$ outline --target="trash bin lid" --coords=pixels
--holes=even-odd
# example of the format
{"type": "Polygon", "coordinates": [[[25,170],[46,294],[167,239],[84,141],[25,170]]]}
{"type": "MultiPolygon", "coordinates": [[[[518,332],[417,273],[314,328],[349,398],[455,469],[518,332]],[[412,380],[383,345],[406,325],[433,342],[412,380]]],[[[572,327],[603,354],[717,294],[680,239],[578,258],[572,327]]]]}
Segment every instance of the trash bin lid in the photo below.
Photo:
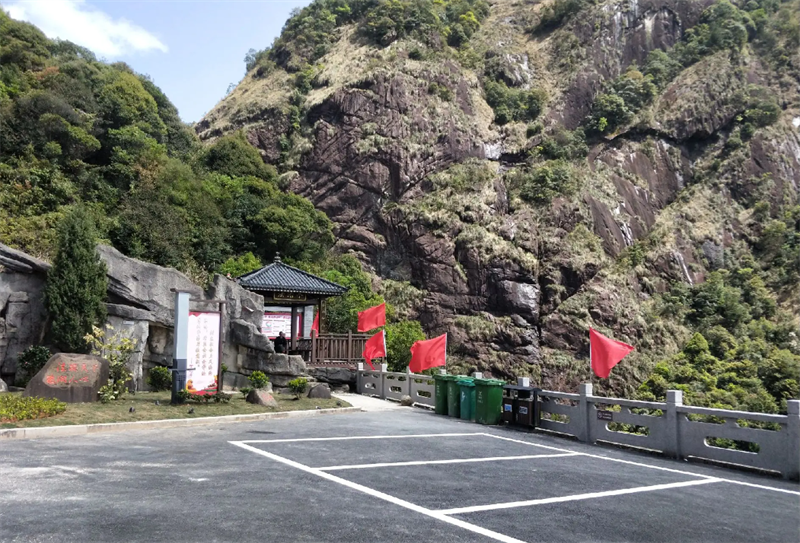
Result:
{"type": "Polygon", "coordinates": [[[494,379],[474,379],[474,383],[477,385],[490,386],[501,386],[505,385],[505,381],[494,379]]]}
{"type": "Polygon", "coordinates": [[[460,377],[455,375],[449,374],[434,374],[434,379],[446,381],[454,381],[456,380],[460,377]]]}
{"type": "Polygon", "coordinates": [[[536,387],[532,386],[525,386],[510,384],[506,384],[502,387],[507,390],[528,391],[532,391],[536,390],[536,387]]]}
{"type": "Polygon", "coordinates": [[[473,382],[473,378],[468,378],[470,379],[463,379],[456,381],[459,386],[471,387],[475,387],[475,383],[473,382]]]}

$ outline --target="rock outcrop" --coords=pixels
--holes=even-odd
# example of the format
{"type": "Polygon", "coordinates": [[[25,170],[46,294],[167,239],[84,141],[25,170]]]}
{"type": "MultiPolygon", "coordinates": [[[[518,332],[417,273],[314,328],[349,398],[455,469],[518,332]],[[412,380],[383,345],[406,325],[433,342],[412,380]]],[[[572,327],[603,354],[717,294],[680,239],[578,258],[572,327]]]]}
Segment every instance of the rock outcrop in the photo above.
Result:
{"type": "Polygon", "coordinates": [[[79,354],[57,353],[50,358],[36,375],[32,377],[22,396],[32,397],[51,398],[68,403],[82,403],[98,401],[98,391],[109,382],[109,362],[98,356],[79,354]]]}
{"type": "Polygon", "coordinates": [[[14,385],[17,366],[16,360],[19,354],[29,346],[43,341],[47,325],[47,316],[44,306],[44,297],[45,277],[50,265],[0,243],[0,379],[14,385]]]}
{"type": "MultiPolygon", "coordinates": [[[[127,257],[112,247],[99,245],[98,253],[107,266],[108,283],[107,322],[117,333],[134,341],[135,348],[129,362],[135,389],[145,391],[148,370],[154,366],[170,366],[173,356],[174,290],[189,291],[195,301],[192,307],[204,310],[216,310],[217,305],[200,301],[225,301],[225,315],[223,326],[223,352],[220,360],[228,367],[225,386],[246,386],[249,373],[257,369],[275,368],[277,381],[284,382],[305,373],[305,366],[300,357],[283,355],[278,361],[271,360],[274,353],[271,341],[260,332],[263,298],[217,274],[206,292],[180,272],[127,257]]],[[[3,268],[0,272],[0,377],[11,384],[15,381],[17,356],[27,347],[45,342],[48,324],[43,294],[49,265],[25,254],[0,244],[0,258],[3,268]]]]}

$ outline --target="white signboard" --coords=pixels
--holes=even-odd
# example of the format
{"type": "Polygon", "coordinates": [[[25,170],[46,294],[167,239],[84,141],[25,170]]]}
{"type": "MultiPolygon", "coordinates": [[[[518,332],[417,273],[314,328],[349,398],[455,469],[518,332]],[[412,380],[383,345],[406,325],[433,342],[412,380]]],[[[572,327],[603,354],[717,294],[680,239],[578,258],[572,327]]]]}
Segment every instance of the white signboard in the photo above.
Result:
{"type": "Polygon", "coordinates": [[[188,327],[188,355],[187,390],[191,393],[216,393],[220,359],[219,346],[220,313],[212,312],[190,312],[188,327]]]}
{"type": "MultiPolygon", "coordinates": [[[[291,338],[291,313],[285,313],[265,312],[262,321],[262,333],[271,339],[277,337],[282,330],[287,338],[291,338]]],[[[301,314],[296,314],[297,326],[296,330],[299,338],[302,335],[301,314]]]]}

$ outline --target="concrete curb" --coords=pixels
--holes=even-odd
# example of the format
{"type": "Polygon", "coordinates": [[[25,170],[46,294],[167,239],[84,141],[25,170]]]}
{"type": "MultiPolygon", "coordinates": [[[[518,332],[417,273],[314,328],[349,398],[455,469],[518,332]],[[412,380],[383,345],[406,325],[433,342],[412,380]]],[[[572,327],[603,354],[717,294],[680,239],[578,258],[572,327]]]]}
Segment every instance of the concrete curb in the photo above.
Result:
{"type": "Polygon", "coordinates": [[[0,430],[0,441],[8,439],[32,439],[56,437],[67,437],[110,432],[187,427],[215,424],[289,418],[301,418],[317,416],[362,412],[362,408],[354,407],[342,408],[277,412],[177,419],[166,419],[160,420],[94,424],[4,429],[0,430]]]}

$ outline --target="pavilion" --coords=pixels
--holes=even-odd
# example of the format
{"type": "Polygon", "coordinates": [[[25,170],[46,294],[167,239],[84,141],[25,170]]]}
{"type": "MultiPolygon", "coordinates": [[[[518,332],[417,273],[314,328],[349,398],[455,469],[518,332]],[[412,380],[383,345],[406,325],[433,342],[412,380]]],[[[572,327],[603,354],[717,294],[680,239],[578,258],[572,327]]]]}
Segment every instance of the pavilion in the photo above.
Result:
{"type": "Polygon", "coordinates": [[[262,332],[272,339],[281,331],[290,332],[291,343],[290,351],[297,351],[298,337],[310,338],[312,325],[314,318],[314,307],[321,314],[322,302],[328,298],[345,294],[348,288],[289,265],[282,262],[278,254],[272,263],[256,271],[240,276],[235,280],[245,289],[261,294],[264,298],[264,316],[262,332]]]}

